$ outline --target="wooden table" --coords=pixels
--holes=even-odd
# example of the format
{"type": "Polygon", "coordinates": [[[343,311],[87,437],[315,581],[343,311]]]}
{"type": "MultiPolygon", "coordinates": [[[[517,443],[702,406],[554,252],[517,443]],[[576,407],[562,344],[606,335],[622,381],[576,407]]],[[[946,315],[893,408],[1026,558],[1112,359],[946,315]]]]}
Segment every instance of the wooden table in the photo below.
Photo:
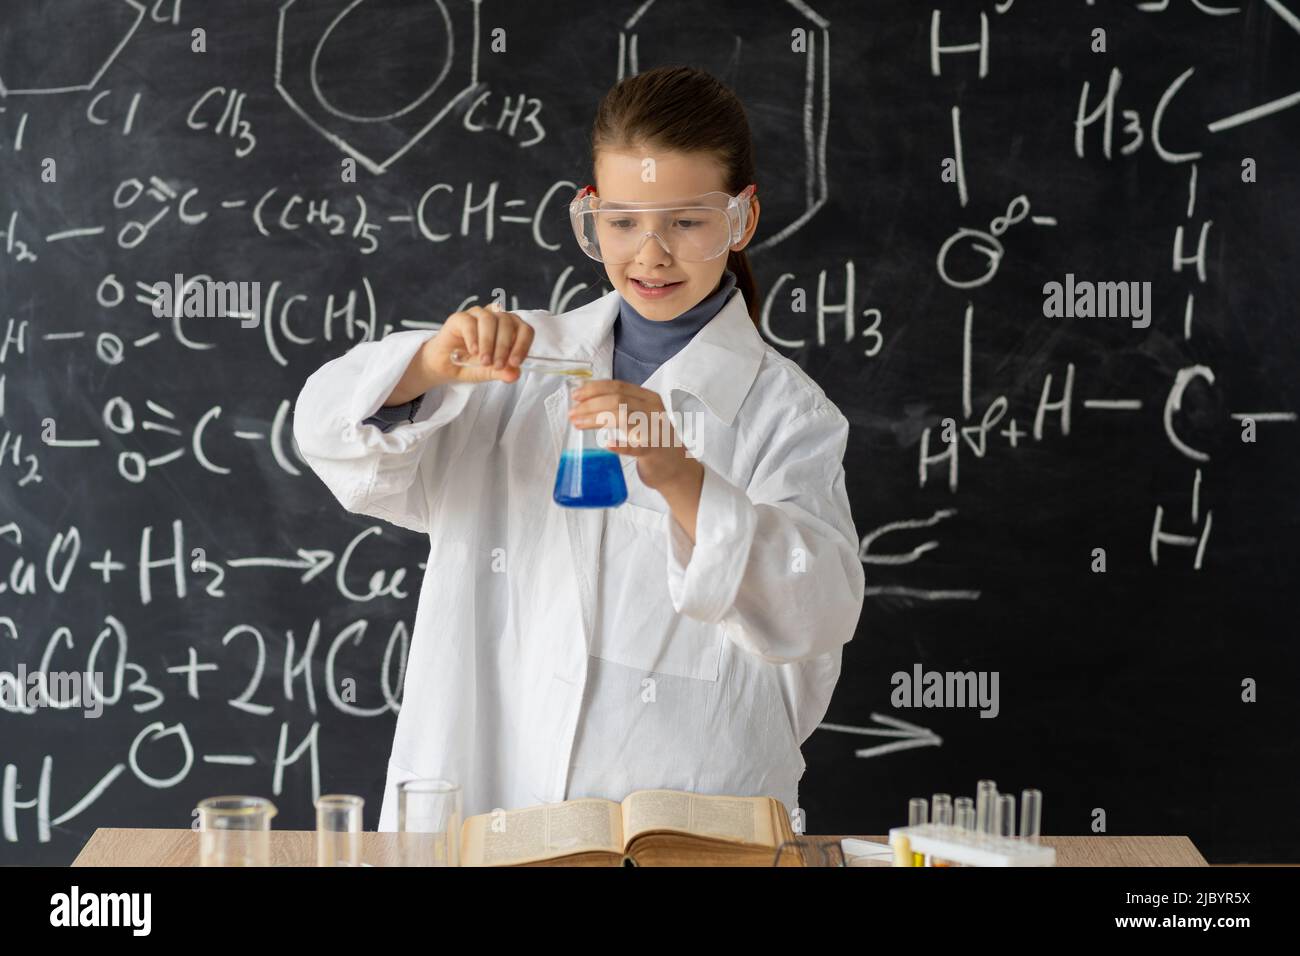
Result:
{"type": "MultiPolygon", "coordinates": [[[[1058,866],[1086,867],[1107,866],[1206,866],[1207,862],[1186,836],[1045,836],[1041,842],[1056,849],[1058,866]]],[[[198,862],[198,832],[186,829],[98,828],[73,862],[72,866],[195,866],[198,862]]],[[[314,866],[315,831],[271,831],[270,836],[271,866],[314,866]]],[[[362,862],[376,866],[397,866],[396,833],[366,832],[362,835],[362,862]]],[[[888,842],[885,836],[862,836],[857,838],[880,843],[888,842]]],[[[823,838],[839,840],[840,836],[823,838]]]]}

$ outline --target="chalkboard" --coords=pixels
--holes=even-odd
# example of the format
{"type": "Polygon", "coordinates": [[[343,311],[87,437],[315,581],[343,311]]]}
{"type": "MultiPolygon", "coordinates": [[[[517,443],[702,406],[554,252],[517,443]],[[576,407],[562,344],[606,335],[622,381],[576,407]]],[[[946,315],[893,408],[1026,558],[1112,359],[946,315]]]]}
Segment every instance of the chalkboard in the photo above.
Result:
{"type": "Polygon", "coordinates": [[[845,464],[869,591],[826,721],[805,743],[800,799],[808,833],[880,833],[904,821],[909,796],[972,795],[978,778],[1044,791],[1044,833],[1188,834],[1211,862],[1295,860],[1300,843],[1295,814],[1260,812],[1300,803],[1296,770],[1300,403],[1300,4],[1285,2],[782,2],[477,3],[448,0],[7,1],[0,14],[0,669],[12,674],[104,672],[109,699],[92,719],[70,683],[0,712],[0,863],[68,863],[98,826],[189,827],[197,800],[220,792],[265,794],[279,807],[276,828],[311,829],[315,793],[360,793],[375,827],[426,543],[419,535],[341,510],[293,447],[290,411],[304,379],[325,361],[388,331],[435,326],[451,312],[504,290],[511,308],[572,309],[609,291],[603,273],[571,240],[564,205],[589,177],[587,134],[598,98],[621,76],[676,62],[707,68],[739,92],[755,135],[763,215],[752,251],[766,338],[818,380],[853,426],[845,464]],[[997,711],[901,699],[897,677],[996,674],[997,711]],[[216,318],[156,316],[153,289],[210,280],[250,294],[216,318]]]}

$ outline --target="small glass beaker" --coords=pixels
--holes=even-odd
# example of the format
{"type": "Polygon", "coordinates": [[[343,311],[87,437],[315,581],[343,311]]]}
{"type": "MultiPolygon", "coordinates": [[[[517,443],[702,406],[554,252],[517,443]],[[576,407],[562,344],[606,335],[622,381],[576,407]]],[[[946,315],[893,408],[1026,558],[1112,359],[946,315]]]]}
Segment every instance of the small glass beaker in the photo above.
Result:
{"type": "MultiPolygon", "coordinates": [[[[552,499],[558,504],[565,507],[600,508],[618,506],[627,499],[627,490],[622,471],[622,460],[618,454],[601,447],[597,437],[608,433],[607,429],[579,429],[569,420],[557,472],[552,499]]],[[[573,393],[585,383],[586,378],[573,377],[566,379],[570,409],[575,404],[573,393]]]]}
{"type": "Polygon", "coordinates": [[[451,781],[440,779],[413,779],[400,782],[397,787],[398,819],[399,866],[459,866],[462,816],[462,793],[460,787],[451,781]]]}
{"type": "Polygon", "coordinates": [[[837,839],[796,836],[796,839],[783,841],[777,846],[772,865],[774,867],[845,867],[846,863],[841,842],[837,839]]]}
{"type": "Polygon", "coordinates": [[[316,800],[317,821],[316,828],[316,866],[361,866],[361,843],[363,798],[354,795],[332,794],[322,796],[316,800]]]}
{"type": "Polygon", "coordinates": [[[240,795],[212,797],[201,800],[197,807],[200,825],[200,866],[270,866],[269,840],[271,819],[278,813],[275,807],[267,798],[240,795]]]}

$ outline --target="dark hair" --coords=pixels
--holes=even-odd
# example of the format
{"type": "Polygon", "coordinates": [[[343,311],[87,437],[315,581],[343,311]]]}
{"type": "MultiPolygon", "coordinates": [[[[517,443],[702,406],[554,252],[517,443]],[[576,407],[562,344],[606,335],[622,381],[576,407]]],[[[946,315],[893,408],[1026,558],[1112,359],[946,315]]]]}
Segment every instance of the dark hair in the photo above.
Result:
{"type": "MultiPolygon", "coordinates": [[[[644,145],[667,151],[711,153],[723,168],[727,191],[734,196],[756,180],[752,137],[744,108],[733,91],[706,71],[687,66],[663,66],[619,81],[604,97],[598,107],[591,135],[592,180],[594,184],[597,153],[601,147],[622,148],[644,145]]],[[[745,251],[728,250],[727,268],[737,276],[737,288],[743,293],[752,321],[758,326],[759,305],[756,282],[745,251]]]]}

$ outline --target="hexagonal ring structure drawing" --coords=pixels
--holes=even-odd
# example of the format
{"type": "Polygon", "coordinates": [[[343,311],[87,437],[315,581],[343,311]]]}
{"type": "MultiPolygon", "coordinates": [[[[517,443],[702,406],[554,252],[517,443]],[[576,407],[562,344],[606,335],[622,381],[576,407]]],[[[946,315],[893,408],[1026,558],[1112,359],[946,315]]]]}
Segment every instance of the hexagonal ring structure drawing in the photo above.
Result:
{"type": "MultiPolygon", "coordinates": [[[[830,110],[830,23],[802,0],[767,0],[767,4],[809,27],[809,44],[802,73],[799,109],[803,119],[799,131],[803,143],[797,160],[792,150],[791,163],[802,161],[802,209],[762,241],[755,241],[748,248],[752,253],[772,248],[798,231],[829,200],[826,149],[830,110]]],[[[740,38],[733,35],[729,44],[716,44],[707,30],[708,17],[696,15],[686,0],[643,0],[623,23],[618,40],[617,79],[639,73],[640,38],[637,32],[656,16],[661,17],[670,27],[682,23],[701,24],[696,30],[705,43],[729,57],[731,66],[738,62],[741,46],[740,38]]],[[[674,48],[674,60],[691,61],[674,48]]],[[[767,22],[757,10],[752,19],[767,22]]],[[[763,219],[770,222],[770,212],[765,207],[763,219]]],[[[780,22],[775,14],[769,22],[780,22]]]]}
{"type": "MultiPolygon", "coordinates": [[[[111,23],[102,31],[85,31],[77,36],[77,42],[66,46],[80,51],[101,40],[105,48],[102,53],[93,53],[92,58],[97,67],[72,60],[59,60],[59,48],[54,44],[29,44],[28,48],[36,55],[51,54],[40,64],[46,75],[33,81],[24,75],[24,70],[30,67],[8,59],[0,63],[0,100],[11,96],[56,94],[87,91],[93,89],[128,43],[143,21],[147,9],[140,0],[118,0],[122,5],[135,13],[124,12],[120,26],[111,23]],[[74,77],[90,74],[89,79],[78,81],[74,77]],[[63,73],[63,81],[53,79],[63,73]]],[[[8,44],[18,45],[24,36],[24,27],[38,31],[44,28],[36,24],[23,22],[24,8],[19,0],[4,0],[0,5],[0,30],[6,35],[8,44]]],[[[39,5],[28,8],[38,18],[52,19],[62,8],[74,6],[73,0],[66,0],[61,4],[52,0],[40,0],[39,5]]],[[[69,12],[64,22],[73,22],[73,15],[69,12]]]]}
{"type": "Polygon", "coordinates": [[[367,15],[363,0],[285,0],[279,10],[276,45],[275,88],[292,110],[325,139],[376,175],[382,174],[436,126],[455,106],[478,90],[479,0],[434,0],[425,6],[438,14],[434,20],[445,33],[445,43],[439,44],[440,67],[428,87],[399,108],[378,110],[373,116],[340,107],[326,94],[321,81],[321,57],[343,23],[367,15]]]}

